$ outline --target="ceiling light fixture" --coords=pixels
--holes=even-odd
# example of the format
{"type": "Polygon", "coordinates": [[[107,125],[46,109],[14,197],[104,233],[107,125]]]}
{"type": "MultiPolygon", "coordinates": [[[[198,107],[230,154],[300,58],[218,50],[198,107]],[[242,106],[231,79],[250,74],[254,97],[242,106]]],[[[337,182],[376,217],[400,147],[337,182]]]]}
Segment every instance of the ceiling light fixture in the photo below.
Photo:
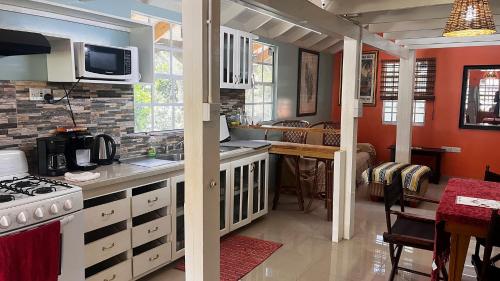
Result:
{"type": "Polygon", "coordinates": [[[445,28],[443,36],[446,37],[464,37],[496,34],[496,30],[494,21],[488,0],[455,0],[452,11],[445,28]]]}

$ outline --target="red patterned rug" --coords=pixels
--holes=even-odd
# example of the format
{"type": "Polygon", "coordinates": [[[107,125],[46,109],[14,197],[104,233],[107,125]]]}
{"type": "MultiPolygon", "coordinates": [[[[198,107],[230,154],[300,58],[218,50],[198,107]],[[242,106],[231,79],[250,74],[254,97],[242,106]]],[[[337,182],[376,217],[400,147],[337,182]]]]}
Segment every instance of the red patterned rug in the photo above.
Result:
{"type": "MultiPolygon", "coordinates": [[[[256,267],[263,262],[284,244],[242,236],[234,235],[221,239],[220,281],[238,281],[256,267]]],[[[185,272],[185,263],[183,259],[177,263],[176,268],[185,272]]]]}

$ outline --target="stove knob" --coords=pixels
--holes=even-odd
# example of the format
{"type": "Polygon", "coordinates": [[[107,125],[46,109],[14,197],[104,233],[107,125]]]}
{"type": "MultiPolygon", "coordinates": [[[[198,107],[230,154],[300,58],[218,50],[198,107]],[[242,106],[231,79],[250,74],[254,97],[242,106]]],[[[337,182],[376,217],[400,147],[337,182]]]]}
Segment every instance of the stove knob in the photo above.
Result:
{"type": "Polygon", "coordinates": [[[58,213],[59,213],[59,209],[57,205],[56,204],[52,204],[49,211],[50,211],[51,214],[54,215],[58,213]]]}
{"type": "Polygon", "coordinates": [[[68,200],[65,201],[63,206],[64,210],[68,211],[72,209],[73,208],[72,201],[68,199],[68,200]]]}
{"type": "Polygon", "coordinates": [[[23,224],[27,223],[27,218],[24,212],[20,212],[22,213],[19,213],[17,217],[17,221],[19,224],[23,224]]]}
{"type": "Polygon", "coordinates": [[[2,216],[0,219],[0,228],[3,228],[4,229],[9,227],[10,225],[10,221],[8,217],[6,216],[2,216]]]}
{"type": "Polygon", "coordinates": [[[35,218],[38,219],[42,219],[44,217],[44,213],[42,209],[41,208],[37,208],[34,213],[35,218]]]}

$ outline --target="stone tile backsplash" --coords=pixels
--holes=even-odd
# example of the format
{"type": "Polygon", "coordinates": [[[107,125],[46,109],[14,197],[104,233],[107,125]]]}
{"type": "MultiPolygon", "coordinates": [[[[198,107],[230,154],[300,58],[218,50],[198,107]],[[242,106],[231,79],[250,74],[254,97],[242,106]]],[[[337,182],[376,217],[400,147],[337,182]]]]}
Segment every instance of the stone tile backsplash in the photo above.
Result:
{"type": "MultiPolygon", "coordinates": [[[[76,86],[71,95],[70,100],[77,126],[87,127],[92,134],[106,133],[112,136],[117,144],[118,153],[123,158],[137,156],[146,154],[146,149],[150,146],[155,146],[160,150],[165,146],[183,140],[183,132],[171,132],[148,134],[140,133],[134,134],[134,118],[133,87],[129,85],[118,85],[83,83],[76,86]]],[[[72,126],[72,123],[66,99],[56,104],[48,104],[41,101],[29,101],[29,88],[50,88],[55,92],[64,93],[64,89],[69,89],[72,85],[68,83],[60,83],[25,81],[0,81],[0,149],[18,148],[26,152],[31,166],[35,166],[34,159],[36,138],[54,135],[56,127],[63,126],[72,126]]]]}

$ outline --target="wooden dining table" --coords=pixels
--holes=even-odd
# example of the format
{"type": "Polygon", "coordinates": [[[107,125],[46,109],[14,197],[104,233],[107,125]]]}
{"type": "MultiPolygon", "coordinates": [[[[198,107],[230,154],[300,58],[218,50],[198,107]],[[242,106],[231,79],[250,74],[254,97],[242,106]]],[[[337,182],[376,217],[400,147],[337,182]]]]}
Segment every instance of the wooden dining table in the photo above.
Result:
{"type": "Polygon", "coordinates": [[[446,256],[449,251],[449,281],[457,281],[462,280],[462,275],[471,237],[486,238],[491,218],[492,210],[484,207],[469,206],[455,203],[458,196],[495,200],[500,201],[500,183],[482,181],[471,179],[460,179],[454,178],[449,180],[441,199],[436,214],[436,223],[444,222],[444,236],[440,237],[439,230],[436,236],[436,247],[448,246],[448,238],[449,240],[449,249],[436,250],[440,252],[434,254],[439,258],[446,260],[446,256]]]}

